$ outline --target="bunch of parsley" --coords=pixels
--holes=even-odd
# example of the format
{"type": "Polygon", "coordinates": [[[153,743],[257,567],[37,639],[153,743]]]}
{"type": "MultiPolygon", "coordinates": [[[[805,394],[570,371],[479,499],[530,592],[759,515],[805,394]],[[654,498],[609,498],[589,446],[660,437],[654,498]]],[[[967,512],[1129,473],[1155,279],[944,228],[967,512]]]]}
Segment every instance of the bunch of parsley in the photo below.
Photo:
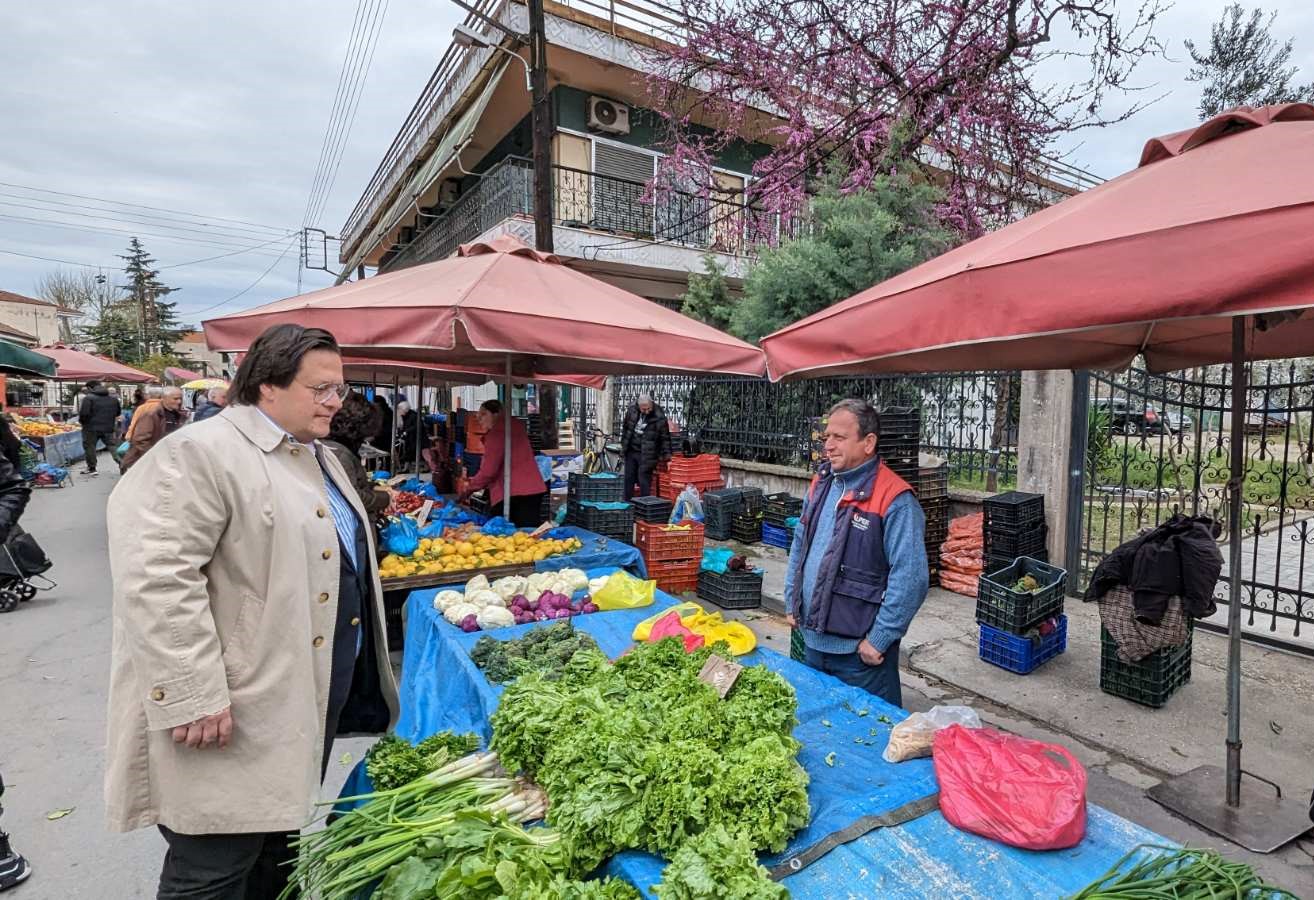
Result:
{"type": "Polygon", "coordinates": [[[478,750],[480,742],[478,735],[472,733],[459,735],[448,730],[436,734],[415,745],[397,735],[384,735],[366,754],[366,771],[375,790],[384,791],[397,788],[438,769],[451,761],[465,756],[478,750]]]}

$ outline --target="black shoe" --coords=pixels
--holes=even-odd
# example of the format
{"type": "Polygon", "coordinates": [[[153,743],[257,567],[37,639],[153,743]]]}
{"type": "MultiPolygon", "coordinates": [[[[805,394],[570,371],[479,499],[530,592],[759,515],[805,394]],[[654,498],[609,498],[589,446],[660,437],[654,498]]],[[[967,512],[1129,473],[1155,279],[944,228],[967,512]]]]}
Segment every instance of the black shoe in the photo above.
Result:
{"type": "Polygon", "coordinates": [[[16,886],[27,879],[31,873],[31,867],[23,857],[10,850],[6,856],[0,856],[0,893],[16,886]]]}

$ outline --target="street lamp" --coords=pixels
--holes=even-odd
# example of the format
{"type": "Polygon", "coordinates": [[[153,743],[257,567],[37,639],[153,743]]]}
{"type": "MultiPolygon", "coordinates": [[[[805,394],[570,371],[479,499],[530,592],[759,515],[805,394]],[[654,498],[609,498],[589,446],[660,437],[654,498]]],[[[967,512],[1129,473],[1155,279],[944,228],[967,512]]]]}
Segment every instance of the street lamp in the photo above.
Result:
{"type": "Polygon", "coordinates": [[[456,44],[469,48],[480,49],[490,48],[503,53],[521,63],[525,71],[526,90],[532,94],[533,88],[530,68],[528,63],[523,57],[492,41],[486,36],[465,25],[457,25],[453,30],[453,39],[456,44]]]}

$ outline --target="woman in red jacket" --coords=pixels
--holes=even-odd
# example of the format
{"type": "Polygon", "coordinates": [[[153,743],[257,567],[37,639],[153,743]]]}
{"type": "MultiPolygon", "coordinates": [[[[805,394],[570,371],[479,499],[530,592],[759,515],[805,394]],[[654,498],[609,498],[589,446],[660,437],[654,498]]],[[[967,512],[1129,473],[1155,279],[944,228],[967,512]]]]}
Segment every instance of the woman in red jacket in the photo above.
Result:
{"type": "MultiPolygon", "coordinates": [[[[511,474],[510,520],[518,527],[532,527],[542,523],[541,504],[546,485],[537,466],[524,424],[510,417],[511,429],[510,468],[511,474]]],[[[486,432],[483,437],[484,453],[477,475],[472,479],[460,497],[461,502],[480,489],[488,488],[493,514],[501,514],[504,482],[505,424],[508,419],[499,400],[488,400],[483,403],[477,414],[481,426],[486,432]]]]}

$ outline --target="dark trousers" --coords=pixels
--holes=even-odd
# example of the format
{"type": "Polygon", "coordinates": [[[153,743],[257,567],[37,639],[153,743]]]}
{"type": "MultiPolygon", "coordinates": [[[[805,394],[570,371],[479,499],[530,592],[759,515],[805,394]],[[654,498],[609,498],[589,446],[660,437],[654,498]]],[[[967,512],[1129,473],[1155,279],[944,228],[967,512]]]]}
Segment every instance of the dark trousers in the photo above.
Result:
{"type": "Polygon", "coordinates": [[[275,900],[287,884],[291,869],[289,863],[295,859],[295,850],[288,845],[295,832],[189,835],[179,834],[163,826],[158,827],[168,844],[157,896],[158,900],[275,900]]]}
{"type": "Polygon", "coordinates": [[[895,641],[886,651],[882,663],[877,666],[866,665],[857,652],[845,654],[823,653],[810,647],[806,648],[805,663],[810,667],[831,675],[848,684],[862,689],[897,707],[902,707],[901,688],[898,671],[899,642],[895,641]]]}
{"type": "Polygon", "coordinates": [[[83,429],[82,436],[85,464],[88,470],[92,472],[96,471],[97,465],[97,443],[102,442],[106,449],[114,450],[113,437],[112,432],[100,432],[83,429]]]}
{"type": "MultiPolygon", "coordinates": [[[[542,524],[544,519],[542,512],[543,493],[519,496],[512,495],[510,505],[510,521],[519,528],[531,528],[542,524]]],[[[501,515],[501,505],[491,511],[493,515],[501,515]]]]}
{"type": "Polygon", "coordinates": [[[624,499],[629,500],[637,496],[651,496],[651,481],[653,472],[652,468],[643,468],[641,464],[641,453],[634,452],[625,454],[624,473],[625,486],[624,499]],[[635,487],[636,482],[638,486],[638,492],[636,496],[635,487]]]}

